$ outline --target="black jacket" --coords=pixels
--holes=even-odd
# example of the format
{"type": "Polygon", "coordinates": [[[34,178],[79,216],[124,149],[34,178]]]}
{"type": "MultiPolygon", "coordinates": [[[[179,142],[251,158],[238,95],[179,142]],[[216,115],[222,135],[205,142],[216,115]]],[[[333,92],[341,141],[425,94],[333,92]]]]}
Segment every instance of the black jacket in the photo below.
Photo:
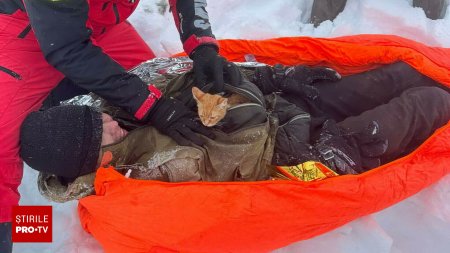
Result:
{"type": "MultiPolygon", "coordinates": [[[[127,73],[125,69],[107,55],[98,47],[91,42],[92,29],[87,26],[89,10],[88,0],[67,0],[61,1],[39,0],[23,0],[30,21],[31,27],[35,34],[46,60],[57,69],[79,86],[97,94],[114,104],[133,114],[137,111],[150,94],[145,83],[135,75],[127,73]]],[[[205,1],[181,0],[176,9],[183,18],[183,22],[181,38],[187,38],[192,35],[213,37],[211,29],[200,29],[192,24],[198,20],[209,24],[208,17],[203,15],[200,17],[195,15],[194,2],[203,2],[205,1]]],[[[12,13],[16,10],[24,8],[21,0],[8,0],[0,2],[0,13],[12,13]]],[[[91,0],[90,4],[101,0],[91,0]]]]}

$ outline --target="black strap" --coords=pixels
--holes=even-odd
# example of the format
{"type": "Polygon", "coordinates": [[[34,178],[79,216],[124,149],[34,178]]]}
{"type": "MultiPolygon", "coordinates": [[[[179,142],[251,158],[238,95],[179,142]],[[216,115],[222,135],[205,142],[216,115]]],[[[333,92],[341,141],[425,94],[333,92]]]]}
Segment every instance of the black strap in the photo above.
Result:
{"type": "Polygon", "coordinates": [[[24,30],[18,35],[18,38],[25,38],[27,34],[31,31],[31,26],[29,23],[24,30]]]}

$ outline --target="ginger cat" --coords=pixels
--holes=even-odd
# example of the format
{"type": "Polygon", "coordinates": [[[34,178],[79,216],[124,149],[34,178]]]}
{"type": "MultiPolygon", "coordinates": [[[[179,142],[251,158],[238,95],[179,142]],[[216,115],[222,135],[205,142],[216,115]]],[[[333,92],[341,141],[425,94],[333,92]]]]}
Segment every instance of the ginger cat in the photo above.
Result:
{"type": "Polygon", "coordinates": [[[228,97],[223,97],[219,95],[215,95],[204,92],[194,86],[192,89],[193,96],[197,103],[198,110],[198,114],[203,125],[210,127],[214,126],[221,120],[225,117],[227,111],[230,107],[235,105],[244,103],[250,101],[241,95],[237,94],[233,94],[228,97]]]}

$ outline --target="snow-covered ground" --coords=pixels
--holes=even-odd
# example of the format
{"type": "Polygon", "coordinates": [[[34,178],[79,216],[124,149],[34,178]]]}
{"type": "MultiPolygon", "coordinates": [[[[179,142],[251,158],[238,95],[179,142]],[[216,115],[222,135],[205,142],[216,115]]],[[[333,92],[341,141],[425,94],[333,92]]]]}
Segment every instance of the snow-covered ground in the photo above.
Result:
{"type": "MultiPolygon", "coordinates": [[[[312,0],[209,0],[208,7],[213,30],[217,38],[265,39],[270,37],[293,36],[332,37],[365,33],[395,34],[422,42],[432,46],[450,47],[450,9],[444,19],[435,21],[427,19],[422,9],[411,7],[412,0],[349,0],[345,9],[333,22],[327,21],[316,28],[306,22],[311,11],[312,0]]],[[[297,242],[275,252],[354,253],[445,253],[450,252],[450,175],[414,196],[378,213],[361,218],[330,232],[306,241],[297,242]]],[[[39,195],[36,184],[37,173],[25,167],[25,174],[20,191],[22,195],[21,205],[53,205],[53,243],[43,243],[35,244],[19,243],[14,245],[14,253],[97,253],[102,252],[100,245],[80,227],[76,211],[76,201],[64,204],[50,203],[39,195]]],[[[157,56],[168,56],[182,50],[171,14],[166,11],[164,15],[159,14],[157,3],[164,2],[160,0],[141,0],[141,4],[131,20],[143,37],[154,50],[157,56]]]]}

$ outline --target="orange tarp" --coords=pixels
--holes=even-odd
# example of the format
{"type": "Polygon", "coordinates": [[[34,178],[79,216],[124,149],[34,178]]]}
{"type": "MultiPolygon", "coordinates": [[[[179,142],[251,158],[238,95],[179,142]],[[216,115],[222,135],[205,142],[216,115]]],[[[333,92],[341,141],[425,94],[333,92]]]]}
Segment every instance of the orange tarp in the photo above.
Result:
{"type": "MultiPolygon", "coordinates": [[[[386,208],[414,194],[440,179],[450,171],[450,129],[448,124],[440,129],[415,151],[407,156],[363,174],[341,176],[316,182],[275,181],[214,183],[210,182],[180,183],[168,183],[128,179],[111,169],[99,169],[95,183],[96,195],[81,199],[79,203],[79,213],[82,226],[98,240],[107,252],[265,252],[327,232],[357,218],[386,208]]],[[[450,49],[432,48],[400,37],[379,35],[359,35],[332,39],[296,38],[280,38],[263,41],[225,40],[220,42],[221,54],[233,61],[243,61],[243,55],[251,53],[261,62],[270,63],[321,65],[331,66],[344,74],[357,73],[377,66],[401,60],[406,62],[423,73],[450,87],[450,49]]]]}

